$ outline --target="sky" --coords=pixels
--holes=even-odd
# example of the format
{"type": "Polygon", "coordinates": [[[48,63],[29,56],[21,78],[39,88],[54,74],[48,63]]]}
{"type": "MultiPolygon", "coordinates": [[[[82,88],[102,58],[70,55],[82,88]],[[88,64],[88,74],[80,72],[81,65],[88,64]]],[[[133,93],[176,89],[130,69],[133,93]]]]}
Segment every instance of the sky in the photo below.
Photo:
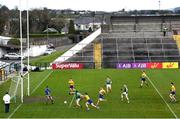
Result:
{"type": "MultiPolygon", "coordinates": [[[[158,10],[159,8],[162,9],[171,9],[176,7],[180,7],[180,0],[28,0],[28,5],[30,9],[37,8],[41,8],[46,7],[52,9],[64,9],[83,10],[102,11],[115,11],[122,10],[123,8],[128,11],[129,10],[151,10],[149,9],[158,10]]],[[[2,5],[6,5],[9,9],[12,9],[16,7],[14,6],[19,6],[19,1],[21,1],[22,10],[27,9],[27,0],[0,0],[0,4],[2,5]]]]}

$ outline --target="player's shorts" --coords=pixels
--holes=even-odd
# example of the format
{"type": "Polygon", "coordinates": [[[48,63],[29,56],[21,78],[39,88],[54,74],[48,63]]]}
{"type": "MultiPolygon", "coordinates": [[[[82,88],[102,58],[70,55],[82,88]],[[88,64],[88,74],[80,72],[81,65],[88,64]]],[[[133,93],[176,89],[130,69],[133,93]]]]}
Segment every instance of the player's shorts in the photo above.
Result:
{"type": "Polygon", "coordinates": [[[101,102],[104,98],[104,96],[100,94],[99,95],[99,99],[101,102]]]}
{"type": "Polygon", "coordinates": [[[146,79],[145,78],[141,78],[142,81],[146,81],[146,79]]]}
{"type": "Polygon", "coordinates": [[[76,103],[79,103],[81,99],[82,98],[77,98],[76,101],[76,103]]]}
{"type": "Polygon", "coordinates": [[[111,90],[111,84],[106,84],[106,88],[110,88],[111,90]]]}
{"type": "Polygon", "coordinates": [[[126,92],[121,93],[127,97],[128,95],[128,93],[126,92]]]}
{"type": "Polygon", "coordinates": [[[47,98],[50,99],[53,97],[50,95],[46,95],[47,98]]]}
{"type": "Polygon", "coordinates": [[[71,84],[69,88],[71,89],[74,89],[74,86],[72,85],[71,84]]]}
{"type": "Polygon", "coordinates": [[[174,95],[176,94],[175,91],[171,91],[171,94],[174,95]]]}
{"type": "Polygon", "coordinates": [[[92,104],[93,102],[90,98],[87,102],[87,104],[92,104]]]}

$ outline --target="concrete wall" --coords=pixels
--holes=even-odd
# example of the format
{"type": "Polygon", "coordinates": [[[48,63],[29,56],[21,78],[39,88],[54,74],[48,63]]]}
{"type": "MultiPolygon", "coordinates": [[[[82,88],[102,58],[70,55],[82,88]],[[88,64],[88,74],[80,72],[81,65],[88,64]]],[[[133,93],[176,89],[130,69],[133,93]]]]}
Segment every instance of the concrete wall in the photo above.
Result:
{"type": "Polygon", "coordinates": [[[10,37],[0,36],[0,44],[3,45],[7,45],[7,42],[12,38],[10,37]]]}
{"type": "MultiPolygon", "coordinates": [[[[32,45],[34,46],[30,46],[30,52],[29,50],[30,54],[28,54],[32,57],[34,57],[39,56],[44,54],[47,48],[47,45],[32,45]]],[[[4,55],[8,52],[3,48],[0,48],[0,58],[3,58],[3,54],[4,55]]],[[[23,55],[26,56],[28,55],[27,49],[23,51],[23,55]]]]}
{"type": "MultiPolygon", "coordinates": [[[[47,46],[45,45],[38,45],[34,46],[31,46],[30,48],[30,52],[29,50],[30,54],[29,55],[32,57],[37,57],[35,56],[43,55],[47,48],[47,46]]],[[[23,54],[25,55],[23,56],[27,56],[28,55],[27,49],[26,49],[23,54]]]]}
{"type": "Polygon", "coordinates": [[[4,54],[6,54],[7,53],[5,49],[1,48],[0,49],[0,58],[2,58],[4,54]]]}

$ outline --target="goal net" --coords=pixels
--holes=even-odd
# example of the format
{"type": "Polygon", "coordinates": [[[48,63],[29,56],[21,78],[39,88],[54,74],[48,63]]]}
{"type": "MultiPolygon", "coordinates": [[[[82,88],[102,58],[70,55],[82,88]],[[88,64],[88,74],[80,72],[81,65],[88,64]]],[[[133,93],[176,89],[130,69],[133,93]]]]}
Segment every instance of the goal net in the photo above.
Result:
{"type": "MultiPolygon", "coordinates": [[[[27,86],[25,82],[27,82],[27,75],[26,74],[28,73],[26,73],[22,76],[18,75],[11,78],[11,82],[9,90],[9,94],[12,100],[14,100],[15,104],[18,100],[19,102],[21,98],[21,80],[23,77],[23,81],[25,85],[23,85],[23,90],[26,89],[27,86]]],[[[25,92],[23,91],[23,93],[27,93],[25,92]]]]}

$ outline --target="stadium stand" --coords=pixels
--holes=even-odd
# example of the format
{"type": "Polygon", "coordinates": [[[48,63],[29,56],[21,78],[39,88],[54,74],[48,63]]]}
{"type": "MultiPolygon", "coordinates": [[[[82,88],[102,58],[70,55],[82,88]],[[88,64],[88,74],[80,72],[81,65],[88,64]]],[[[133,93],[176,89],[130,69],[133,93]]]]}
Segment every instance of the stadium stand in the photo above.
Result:
{"type": "MultiPolygon", "coordinates": [[[[102,46],[102,68],[115,68],[117,63],[126,62],[163,62],[167,61],[171,62],[180,60],[180,55],[178,45],[179,47],[177,40],[173,40],[173,31],[180,29],[180,16],[124,16],[112,16],[110,20],[110,24],[102,26],[102,33],[98,36],[94,42],[99,42],[102,46]],[[166,27],[167,29],[165,36],[163,34],[163,28],[166,27]]],[[[94,57],[93,44],[95,43],[90,43],[75,55],[66,61],[69,62],[80,62],[89,63],[85,66],[93,65],[92,62],[94,62],[94,57]]]]}

